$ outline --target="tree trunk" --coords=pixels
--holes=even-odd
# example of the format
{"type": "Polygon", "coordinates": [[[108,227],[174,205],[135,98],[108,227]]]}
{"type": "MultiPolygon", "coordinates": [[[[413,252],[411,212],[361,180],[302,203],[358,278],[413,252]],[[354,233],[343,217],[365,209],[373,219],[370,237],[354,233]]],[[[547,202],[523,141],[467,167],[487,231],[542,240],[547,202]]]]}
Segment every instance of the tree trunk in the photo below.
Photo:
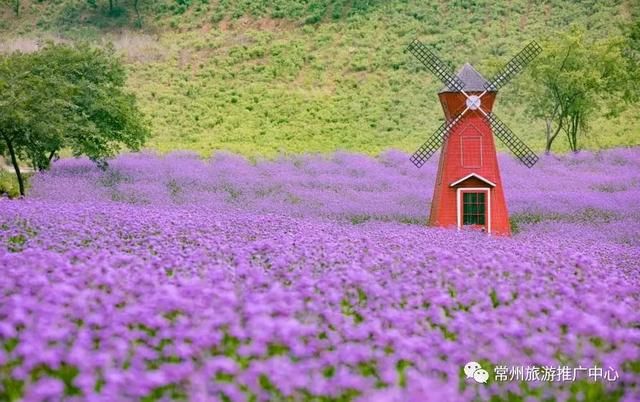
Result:
{"type": "Polygon", "coordinates": [[[575,129],[574,136],[574,140],[575,152],[579,152],[578,141],[578,137],[580,133],[582,116],[581,112],[576,113],[575,129]]]}
{"type": "Polygon", "coordinates": [[[579,152],[580,148],[578,148],[578,134],[580,134],[580,120],[581,118],[580,113],[577,113],[576,116],[575,128],[573,130],[573,145],[575,149],[575,152],[579,152]]]}
{"type": "Polygon", "coordinates": [[[568,126],[565,130],[571,151],[576,152],[578,151],[577,146],[577,139],[579,127],[579,114],[573,113],[570,117],[568,121],[568,126]]]}
{"type": "Polygon", "coordinates": [[[552,144],[562,129],[564,125],[564,118],[561,118],[558,123],[558,126],[553,134],[551,134],[552,126],[552,119],[546,119],[547,133],[547,138],[545,148],[545,154],[549,154],[551,151],[552,144]]]}
{"type": "Polygon", "coordinates": [[[25,197],[25,188],[23,179],[17,159],[16,155],[15,150],[11,141],[5,137],[5,141],[7,145],[10,155],[12,164],[14,168],[18,182],[20,195],[25,197]]]}
{"type": "Polygon", "coordinates": [[[546,128],[546,137],[545,154],[550,154],[552,141],[551,139],[551,135],[552,125],[551,119],[547,118],[546,120],[545,118],[546,128]]]}
{"type": "Polygon", "coordinates": [[[546,128],[546,135],[545,154],[550,154],[551,150],[552,144],[563,126],[565,117],[562,111],[562,107],[561,98],[558,94],[558,90],[553,90],[554,98],[555,96],[556,101],[553,112],[549,116],[545,118],[546,128]],[[558,127],[552,135],[553,123],[556,118],[558,119],[558,127]]]}
{"type": "Polygon", "coordinates": [[[572,142],[572,149],[574,152],[578,152],[577,137],[578,133],[579,115],[577,112],[573,117],[572,128],[571,132],[572,142]]]}
{"type": "Polygon", "coordinates": [[[51,163],[56,155],[56,151],[54,150],[52,150],[49,155],[48,160],[49,168],[51,164],[51,163]]]}

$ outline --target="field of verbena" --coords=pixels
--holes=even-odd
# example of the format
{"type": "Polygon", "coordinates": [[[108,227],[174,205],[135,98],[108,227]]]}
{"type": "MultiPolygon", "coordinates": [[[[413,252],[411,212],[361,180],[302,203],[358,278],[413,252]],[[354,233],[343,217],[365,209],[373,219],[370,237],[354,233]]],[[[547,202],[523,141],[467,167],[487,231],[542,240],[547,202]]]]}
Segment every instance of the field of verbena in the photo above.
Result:
{"type": "Polygon", "coordinates": [[[494,238],[475,233],[424,227],[436,161],[417,171],[402,153],[389,152],[376,159],[356,155],[310,156],[253,163],[232,155],[218,155],[208,162],[187,154],[121,156],[103,173],[84,160],[61,160],[49,173],[35,176],[28,200],[0,200],[0,400],[50,401],[181,400],[320,400],[401,401],[514,400],[639,400],[640,391],[640,149],[619,150],[544,158],[532,171],[504,156],[500,158],[515,235],[511,238],[494,238]],[[496,382],[491,369],[496,366],[614,367],[620,375],[617,381],[535,382],[496,382]],[[479,361],[492,375],[487,385],[464,379],[462,366],[469,360],[479,361]]]}

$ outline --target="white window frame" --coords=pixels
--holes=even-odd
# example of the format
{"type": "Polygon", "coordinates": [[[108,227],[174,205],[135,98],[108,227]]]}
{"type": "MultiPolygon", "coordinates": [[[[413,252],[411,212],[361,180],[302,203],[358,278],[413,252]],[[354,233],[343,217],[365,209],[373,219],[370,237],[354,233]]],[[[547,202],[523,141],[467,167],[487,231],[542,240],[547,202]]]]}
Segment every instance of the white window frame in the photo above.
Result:
{"type": "Polygon", "coordinates": [[[467,180],[468,179],[473,177],[487,184],[492,187],[496,187],[496,184],[485,178],[475,173],[471,173],[457,180],[449,185],[450,187],[454,187],[459,184],[467,180]]]}
{"type": "Polygon", "coordinates": [[[459,231],[462,226],[463,207],[462,202],[462,192],[477,192],[481,191],[486,192],[487,206],[487,223],[486,227],[487,229],[487,233],[491,234],[491,188],[483,187],[458,187],[457,190],[457,199],[456,197],[457,205],[457,227],[459,231]]]}

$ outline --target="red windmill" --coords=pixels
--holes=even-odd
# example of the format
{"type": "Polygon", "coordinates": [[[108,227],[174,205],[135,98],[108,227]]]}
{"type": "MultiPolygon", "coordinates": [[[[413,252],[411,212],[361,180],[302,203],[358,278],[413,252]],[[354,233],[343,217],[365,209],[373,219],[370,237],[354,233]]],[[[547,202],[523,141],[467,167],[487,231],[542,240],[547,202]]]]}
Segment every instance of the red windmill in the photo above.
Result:
{"type": "Polygon", "coordinates": [[[435,226],[476,227],[493,234],[510,235],[509,219],[498,164],[495,145],[492,132],[508,147],[523,164],[530,168],[537,162],[538,156],[526,145],[500,120],[491,112],[497,91],[509,81],[543,50],[536,42],[530,43],[508,63],[492,80],[488,81],[469,64],[465,64],[456,75],[452,74],[446,65],[420,41],[414,40],[407,49],[446,85],[438,94],[446,120],[426,142],[412,155],[411,161],[419,168],[442,146],[430,213],[429,224],[435,226]]]}

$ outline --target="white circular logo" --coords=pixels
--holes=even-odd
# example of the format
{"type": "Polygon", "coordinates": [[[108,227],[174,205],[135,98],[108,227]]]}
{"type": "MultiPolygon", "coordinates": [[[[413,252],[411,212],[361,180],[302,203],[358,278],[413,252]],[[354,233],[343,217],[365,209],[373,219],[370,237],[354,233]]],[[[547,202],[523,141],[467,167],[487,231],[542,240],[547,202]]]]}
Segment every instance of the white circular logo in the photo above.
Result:
{"type": "Polygon", "coordinates": [[[475,95],[471,95],[467,98],[466,103],[467,107],[472,110],[477,110],[481,105],[481,101],[479,96],[475,95]]]}

